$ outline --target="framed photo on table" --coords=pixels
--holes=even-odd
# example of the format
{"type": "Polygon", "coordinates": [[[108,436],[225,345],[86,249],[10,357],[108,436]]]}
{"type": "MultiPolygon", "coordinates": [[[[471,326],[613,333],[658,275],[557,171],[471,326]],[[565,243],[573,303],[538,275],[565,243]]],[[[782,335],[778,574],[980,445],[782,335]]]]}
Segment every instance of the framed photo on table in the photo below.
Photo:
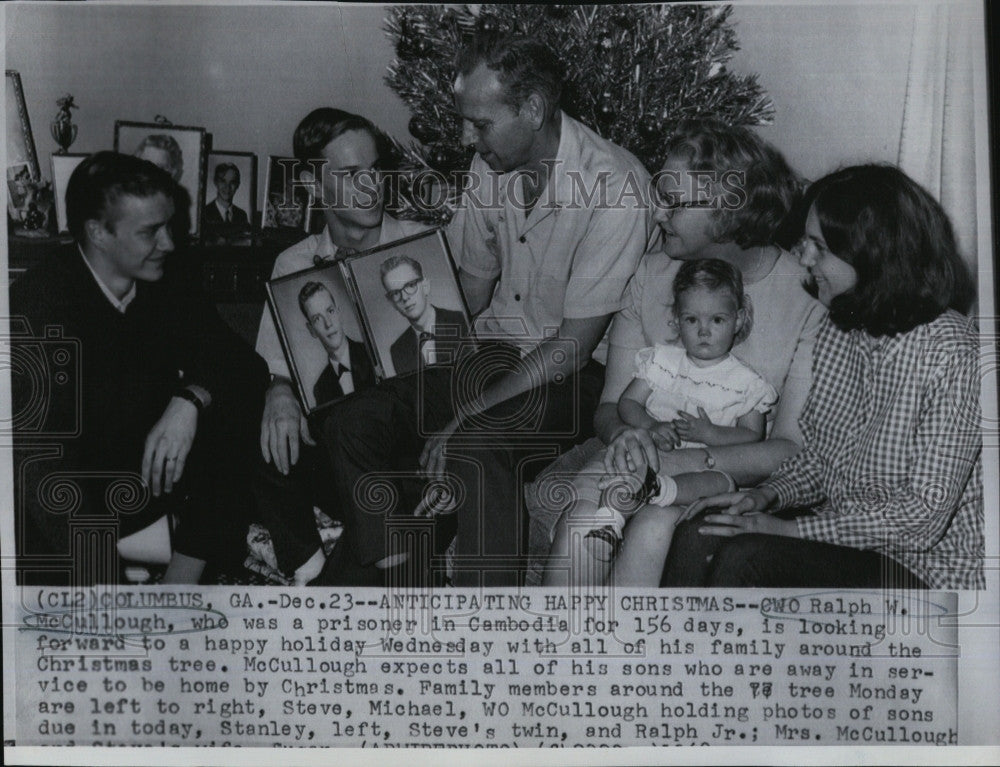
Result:
{"type": "Polygon", "coordinates": [[[6,170],[8,189],[8,211],[14,220],[20,220],[21,213],[29,202],[31,190],[25,183],[40,181],[40,170],[19,73],[14,70],[6,70],[6,122],[7,128],[6,151],[6,170]]]}
{"type": "Polygon", "coordinates": [[[223,151],[210,151],[208,155],[206,171],[207,185],[206,200],[202,213],[202,240],[216,242],[232,242],[249,236],[256,220],[257,206],[257,156],[249,152],[223,151]]]}
{"type": "Polygon", "coordinates": [[[188,233],[195,238],[199,235],[206,190],[206,164],[209,145],[208,135],[204,128],[168,124],[135,122],[119,120],[115,121],[114,150],[142,157],[168,171],[186,193],[188,208],[174,214],[188,217],[188,233]]]}
{"type": "Polygon", "coordinates": [[[305,230],[308,224],[308,193],[296,182],[295,170],[299,162],[296,158],[271,155],[268,159],[262,225],[262,229],[305,230]]]}
{"type": "Polygon", "coordinates": [[[51,174],[53,189],[54,201],[58,234],[68,233],[68,227],[65,196],[69,179],[76,167],[90,155],[85,154],[52,154],[51,159],[51,174]]]}

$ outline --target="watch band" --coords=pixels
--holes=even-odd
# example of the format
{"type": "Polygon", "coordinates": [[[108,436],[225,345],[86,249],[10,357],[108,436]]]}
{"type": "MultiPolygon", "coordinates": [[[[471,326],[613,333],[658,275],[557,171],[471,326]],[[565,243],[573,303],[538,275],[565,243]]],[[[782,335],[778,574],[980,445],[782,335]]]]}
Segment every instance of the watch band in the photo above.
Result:
{"type": "Polygon", "coordinates": [[[174,392],[174,396],[184,399],[192,403],[196,408],[200,415],[203,411],[205,406],[202,400],[192,391],[186,388],[179,388],[174,392]]]}
{"type": "Polygon", "coordinates": [[[705,454],[705,465],[704,463],[706,469],[712,469],[716,466],[716,462],[714,457],[707,448],[701,448],[705,454]]]}

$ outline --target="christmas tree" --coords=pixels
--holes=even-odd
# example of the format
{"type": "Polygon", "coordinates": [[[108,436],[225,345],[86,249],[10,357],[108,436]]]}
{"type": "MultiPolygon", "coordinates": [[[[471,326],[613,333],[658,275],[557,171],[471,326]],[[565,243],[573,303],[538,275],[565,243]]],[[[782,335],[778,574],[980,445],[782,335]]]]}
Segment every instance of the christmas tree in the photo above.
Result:
{"type": "Polygon", "coordinates": [[[386,29],[395,45],[396,56],[385,79],[412,111],[409,130],[416,142],[406,146],[396,143],[398,164],[411,181],[398,188],[393,203],[397,215],[442,224],[451,217],[458,193],[454,172],[468,169],[472,150],[461,145],[461,122],[453,106],[454,56],[465,40],[478,33],[513,33],[530,35],[550,46],[562,60],[566,78],[561,108],[608,139],[632,151],[652,173],[663,165],[665,140],[680,120],[710,116],[734,125],[769,124],[774,108],[753,75],[734,75],[726,66],[739,45],[729,20],[731,6],[621,5],[489,5],[410,5],[393,7],[386,18],[386,29]],[[433,171],[447,175],[448,187],[426,183],[433,171]]]}

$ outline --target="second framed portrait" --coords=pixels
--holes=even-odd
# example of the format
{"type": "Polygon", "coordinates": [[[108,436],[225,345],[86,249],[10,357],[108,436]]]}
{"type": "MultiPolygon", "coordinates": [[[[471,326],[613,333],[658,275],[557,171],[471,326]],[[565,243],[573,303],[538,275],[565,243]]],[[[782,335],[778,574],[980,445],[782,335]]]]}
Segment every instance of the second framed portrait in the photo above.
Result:
{"type": "Polygon", "coordinates": [[[386,377],[414,373],[423,365],[450,364],[469,346],[469,317],[444,232],[437,229],[395,242],[349,259],[346,263],[356,290],[363,319],[370,335],[376,361],[386,377]]]}
{"type": "Polygon", "coordinates": [[[150,161],[167,171],[187,194],[186,209],[179,209],[175,213],[179,220],[187,224],[187,230],[192,237],[199,236],[206,191],[206,160],[208,149],[208,138],[204,128],[155,123],[146,123],[117,120],[115,124],[114,147],[116,151],[141,157],[150,161]]]}
{"type": "Polygon", "coordinates": [[[202,212],[202,239],[208,242],[231,242],[246,239],[252,231],[256,216],[257,156],[251,152],[213,151],[208,153],[206,202],[202,212]]]}

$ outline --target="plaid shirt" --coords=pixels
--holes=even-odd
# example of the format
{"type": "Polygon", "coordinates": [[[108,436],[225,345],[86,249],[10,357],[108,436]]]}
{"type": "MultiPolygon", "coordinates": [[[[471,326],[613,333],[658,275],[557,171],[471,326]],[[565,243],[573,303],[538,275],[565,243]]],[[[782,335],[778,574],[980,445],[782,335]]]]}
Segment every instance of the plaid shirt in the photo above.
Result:
{"type": "Polygon", "coordinates": [[[979,349],[975,327],[962,315],[950,310],[933,321],[896,336],[876,338],[861,331],[841,332],[827,319],[815,345],[812,389],[799,421],[806,445],[797,456],[787,459],[765,483],[779,494],[775,510],[795,506],[814,506],[815,515],[797,519],[800,537],[862,549],[876,550],[899,562],[934,588],[985,588],[983,564],[985,546],[981,447],[979,349]]]}

